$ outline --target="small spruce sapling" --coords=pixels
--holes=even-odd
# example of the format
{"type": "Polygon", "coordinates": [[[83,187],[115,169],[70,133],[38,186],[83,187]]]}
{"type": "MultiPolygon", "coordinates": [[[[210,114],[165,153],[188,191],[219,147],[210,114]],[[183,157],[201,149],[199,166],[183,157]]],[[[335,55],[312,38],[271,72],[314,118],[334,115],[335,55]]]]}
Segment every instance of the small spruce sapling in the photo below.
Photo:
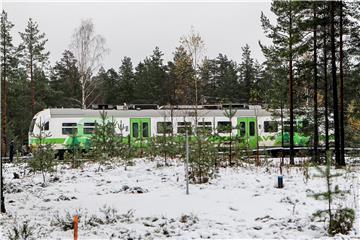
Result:
{"type": "Polygon", "coordinates": [[[71,162],[72,167],[75,168],[80,167],[81,163],[80,157],[81,159],[82,155],[82,150],[79,142],[77,136],[77,131],[76,131],[70,136],[71,138],[70,149],[70,153],[65,155],[65,159],[68,160],[72,161],[71,162]]]}
{"type": "Polygon", "coordinates": [[[115,131],[116,123],[113,119],[109,120],[107,116],[107,112],[103,110],[100,114],[100,122],[95,124],[94,134],[91,136],[92,153],[96,160],[102,162],[106,161],[108,157],[114,157],[116,154],[118,139],[115,131]]]}
{"type": "Polygon", "coordinates": [[[224,114],[225,117],[227,117],[230,124],[229,126],[226,126],[226,131],[229,135],[229,164],[230,166],[234,163],[232,163],[233,149],[233,142],[232,129],[233,131],[232,124],[232,120],[235,115],[237,111],[231,108],[233,107],[230,105],[229,109],[225,109],[224,114]]]}
{"type": "Polygon", "coordinates": [[[216,168],[213,166],[216,166],[216,162],[218,155],[217,150],[213,143],[209,139],[209,129],[206,128],[204,123],[201,128],[200,126],[197,130],[198,131],[196,136],[194,136],[194,140],[190,141],[190,145],[189,168],[189,176],[192,181],[196,183],[205,183],[211,178],[215,176],[216,168]]]}
{"type": "MultiPolygon", "coordinates": [[[[332,156],[329,150],[326,155],[326,165],[324,170],[319,166],[315,166],[320,175],[316,175],[317,177],[321,177],[325,178],[326,182],[326,191],[318,193],[311,195],[317,200],[327,200],[328,209],[324,210],[319,210],[312,215],[315,217],[320,217],[324,216],[324,214],[328,216],[328,233],[333,236],[339,233],[343,234],[347,234],[351,229],[355,219],[354,210],[349,208],[341,208],[341,206],[335,210],[333,205],[333,201],[335,198],[344,197],[345,193],[346,194],[350,192],[341,190],[337,184],[333,189],[331,179],[341,176],[341,174],[331,174],[331,164],[332,156]]],[[[326,218],[322,220],[326,222],[326,218]]]]}
{"type": "Polygon", "coordinates": [[[172,136],[173,132],[173,127],[172,122],[170,122],[166,121],[166,117],[164,117],[164,122],[159,122],[158,125],[158,133],[161,133],[162,135],[157,137],[157,141],[159,149],[160,155],[162,155],[164,159],[164,162],[165,166],[168,165],[167,161],[168,157],[171,157],[175,155],[174,150],[175,147],[172,136]]]}
{"type": "Polygon", "coordinates": [[[129,164],[131,159],[133,158],[133,154],[134,150],[131,143],[130,139],[130,135],[127,137],[124,136],[124,132],[126,128],[124,124],[123,124],[121,120],[117,125],[120,132],[119,132],[117,144],[117,154],[125,163],[125,169],[127,164],[129,164]]]}
{"type": "Polygon", "coordinates": [[[45,123],[41,122],[37,124],[38,129],[40,129],[39,133],[33,135],[35,139],[37,145],[36,149],[34,149],[33,153],[33,157],[28,163],[29,168],[34,171],[41,171],[43,178],[43,183],[45,186],[46,180],[46,173],[54,170],[54,163],[55,153],[53,149],[52,148],[52,144],[51,144],[45,140],[50,137],[51,137],[51,134],[45,131],[45,123]]]}

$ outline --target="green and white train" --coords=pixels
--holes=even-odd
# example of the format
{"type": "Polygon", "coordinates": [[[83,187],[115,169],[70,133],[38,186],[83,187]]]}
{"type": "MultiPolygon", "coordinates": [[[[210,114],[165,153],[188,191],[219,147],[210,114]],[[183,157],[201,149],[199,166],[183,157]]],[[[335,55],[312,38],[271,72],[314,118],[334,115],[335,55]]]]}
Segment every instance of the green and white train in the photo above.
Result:
{"type": "MultiPolygon", "coordinates": [[[[258,148],[266,149],[277,148],[288,145],[289,139],[289,135],[288,131],[289,125],[286,120],[283,131],[280,117],[274,117],[272,111],[265,110],[259,106],[248,106],[235,104],[230,107],[236,111],[230,122],[228,117],[224,116],[225,111],[231,105],[205,105],[197,106],[196,110],[193,106],[161,107],[149,105],[110,106],[104,105],[100,105],[92,109],[62,108],[52,108],[42,110],[33,117],[29,131],[29,143],[30,149],[36,148],[39,143],[38,137],[41,131],[46,137],[42,143],[50,143],[55,150],[62,151],[69,149],[75,138],[83,149],[91,148],[91,137],[94,131],[96,123],[101,121],[101,112],[105,111],[108,117],[117,123],[115,130],[116,134],[123,136],[126,140],[135,145],[140,141],[146,144],[148,138],[159,136],[164,136],[164,134],[171,134],[174,136],[183,136],[186,130],[191,131],[197,123],[197,129],[207,129],[210,134],[217,137],[210,138],[214,141],[229,138],[231,125],[231,136],[246,140],[249,147],[253,149],[258,148]],[[195,117],[197,114],[197,121],[195,117]]],[[[296,131],[294,137],[295,145],[299,147],[308,145],[310,137],[296,131]]],[[[302,124],[302,120],[296,120],[296,129],[300,129],[302,124]]]]}

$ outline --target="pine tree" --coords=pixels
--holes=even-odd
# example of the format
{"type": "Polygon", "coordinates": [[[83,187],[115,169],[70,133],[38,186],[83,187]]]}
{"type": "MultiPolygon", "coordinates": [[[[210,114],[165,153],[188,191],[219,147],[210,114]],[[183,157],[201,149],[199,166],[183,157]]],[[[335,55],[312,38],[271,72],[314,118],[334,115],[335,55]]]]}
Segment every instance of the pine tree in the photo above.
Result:
{"type": "Polygon", "coordinates": [[[219,54],[217,58],[214,61],[215,67],[215,71],[214,80],[217,87],[215,93],[216,93],[216,97],[220,99],[224,102],[236,102],[240,101],[239,93],[242,89],[239,84],[239,81],[237,68],[237,64],[231,60],[228,59],[226,55],[219,54]]]}
{"type": "Polygon", "coordinates": [[[21,144],[26,144],[28,139],[28,131],[30,122],[33,116],[31,112],[31,106],[28,104],[31,100],[31,94],[30,83],[27,78],[26,70],[17,64],[14,64],[15,67],[9,79],[9,84],[8,101],[13,104],[9,104],[8,113],[8,130],[7,134],[9,139],[14,139],[15,142],[21,144]]]}
{"type": "Polygon", "coordinates": [[[203,93],[207,100],[207,101],[216,103],[223,102],[233,102],[233,103],[241,101],[241,94],[240,94],[243,90],[239,84],[238,69],[237,64],[233,61],[228,59],[226,55],[221,54],[220,53],[216,59],[205,59],[203,65],[200,69],[200,77],[203,83],[203,93]]]}
{"type": "Polygon", "coordinates": [[[254,60],[251,56],[250,46],[247,43],[245,46],[241,48],[242,50],[242,59],[239,67],[240,79],[240,83],[241,81],[243,91],[240,98],[243,102],[250,103],[251,91],[256,80],[256,73],[254,60]]]}
{"type": "Polygon", "coordinates": [[[294,164],[294,124],[295,126],[294,117],[294,63],[296,64],[297,57],[300,56],[303,50],[301,43],[303,38],[300,25],[302,20],[302,2],[288,1],[274,1],[271,6],[271,10],[276,16],[277,25],[272,25],[267,17],[262,12],[261,18],[262,26],[265,32],[266,36],[272,39],[274,46],[272,49],[282,61],[288,64],[288,74],[289,78],[288,84],[289,98],[288,102],[290,119],[290,164],[294,164]]]}
{"type": "Polygon", "coordinates": [[[195,96],[195,85],[194,87],[195,70],[193,69],[191,56],[186,51],[183,46],[180,46],[175,49],[173,62],[168,62],[169,75],[170,79],[168,83],[168,89],[171,94],[170,97],[170,103],[178,105],[192,104],[192,100],[195,96]]]}
{"type": "MultiPolygon", "coordinates": [[[[328,151],[330,147],[329,144],[329,99],[328,95],[329,91],[328,72],[328,45],[329,47],[328,40],[328,28],[327,24],[324,20],[322,25],[323,31],[323,47],[322,45],[323,51],[323,71],[324,85],[323,89],[324,93],[324,117],[325,121],[324,125],[325,137],[325,150],[328,151]]],[[[328,14],[324,12],[325,16],[328,14]]]]}
{"type": "Polygon", "coordinates": [[[36,68],[42,69],[47,62],[49,54],[45,49],[45,45],[47,41],[44,33],[40,33],[40,31],[38,28],[38,24],[30,18],[28,21],[27,27],[23,33],[20,33],[20,35],[22,42],[19,47],[19,49],[21,52],[22,59],[22,63],[29,73],[29,77],[31,85],[31,111],[33,115],[36,113],[36,91],[35,82],[36,80],[34,74],[36,68]]]}
{"type": "Polygon", "coordinates": [[[0,57],[1,61],[1,89],[2,87],[1,96],[2,103],[1,105],[2,109],[1,124],[2,131],[1,132],[1,143],[2,150],[0,154],[3,156],[6,156],[7,150],[7,131],[8,125],[7,127],[8,105],[8,86],[9,76],[13,70],[14,62],[14,58],[15,50],[12,41],[12,37],[10,32],[14,25],[8,19],[7,14],[3,9],[1,17],[1,42],[0,49],[1,53],[0,57]]]}
{"type": "Polygon", "coordinates": [[[334,121],[335,143],[335,159],[337,164],[340,165],[340,152],[339,119],[338,98],[337,72],[336,63],[336,51],[335,34],[336,36],[335,29],[335,2],[330,2],[330,10],[331,30],[330,34],[331,44],[331,71],[332,77],[333,99],[333,107],[334,121]]]}
{"type": "Polygon", "coordinates": [[[152,56],[148,57],[136,67],[135,78],[135,85],[134,89],[136,98],[135,101],[141,103],[166,104],[166,99],[164,95],[165,91],[165,82],[167,78],[166,72],[166,68],[163,64],[163,60],[162,58],[163,54],[157,46],[154,50],[152,56]]]}
{"type": "Polygon", "coordinates": [[[55,96],[58,101],[54,106],[59,107],[81,107],[81,90],[79,78],[79,72],[76,65],[76,60],[72,52],[68,50],[65,50],[62,55],[60,61],[56,62],[54,67],[52,69],[50,77],[50,86],[55,93],[55,96]]]}
{"type": "Polygon", "coordinates": [[[265,93],[268,88],[268,87],[263,84],[264,79],[264,75],[263,66],[256,60],[255,59],[254,66],[254,81],[250,90],[250,97],[249,102],[253,104],[258,105],[262,103],[266,103],[265,93]]]}
{"type": "Polygon", "coordinates": [[[101,78],[102,84],[101,82],[102,93],[101,102],[104,104],[120,105],[119,98],[119,76],[117,72],[112,68],[110,68],[110,69],[105,72],[107,73],[104,73],[102,80],[101,78]]]}
{"type": "Polygon", "coordinates": [[[123,57],[122,64],[119,69],[119,104],[126,103],[131,103],[134,99],[135,98],[134,93],[134,75],[132,63],[131,58],[127,57],[123,57]]]}
{"type": "Polygon", "coordinates": [[[318,9],[317,8],[317,2],[313,2],[313,67],[314,83],[314,87],[313,91],[314,91],[313,97],[314,105],[314,138],[313,145],[314,157],[314,161],[318,162],[320,161],[318,151],[319,138],[318,123],[318,67],[317,50],[318,52],[317,37],[318,26],[319,24],[317,14],[318,9]]]}
{"type": "Polygon", "coordinates": [[[91,86],[86,93],[86,103],[87,107],[97,103],[105,103],[106,94],[107,94],[104,86],[107,81],[108,76],[106,71],[104,67],[100,67],[99,71],[98,72],[94,77],[93,75],[89,81],[91,86]]]}
{"type": "Polygon", "coordinates": [[[216,65],[214,60],[212,59],[205,58],[201,67],[199,67],[199,75],[200,81],[202,84],[201,94],[203,98],[202,101],[205,103],[219,103],[220,101],[216,93],[217,86],[216,79],[214,78],[216,71],[216,65]]]}
{"type": "Polygon", "coordinates": [[[360,81],[359,82],[360,52],[360,38],[359,34],[360,28],[360,2],[356,1],[351,2],[342,2],[342,15],[340,9],[337,13],[339,19],[342,16],[342,21],[339,20],[339,29],[342,24],[342,44],[339,43],[339,50],[342,54],[342,61],[339,58],[339,66],[341,62],[343,67],[342,82],[341,84],[341,71],[340,74],[340,88],[341,86],[340,93],[343,91],[342,97],[340,97],[340,101],[343,101],[342,105],[342,109],[340,109],[340,121],[343,116],[343,121],[340,122],[340,138],[342,138],[340,145],[341,149],[341,163],[345,165],[344,156],[344,150],[345,146],[356,145],[352,138],[355,135],[354,130],[350,125],[348,120],[358,117],[358,115],[351,115],[347,110],[351,105],[360,103],[359,102],[358,90],[360,81]],[[340,48],[341,45],[343,46],[341,51],[340,48]]]}
{"type": "Polygon", "coordinates": [[[339,86],[340,84],[340,89],[339,93],[340,95],[339,112],[340,116],[339,121],[340,129],[340,164],[341,166],[345,166],[345,146],[344,119],[344,67],[343,65],[344,61],[343,40],[343,34],[344,36],[343,29],[344,22],[343,19],[343,5],[342,1],[340,1],[338,6],[340,10],[339,11],[340,19],[339,28],[339,66],[340,70],[339,77],[340,81],[339,86]]]}

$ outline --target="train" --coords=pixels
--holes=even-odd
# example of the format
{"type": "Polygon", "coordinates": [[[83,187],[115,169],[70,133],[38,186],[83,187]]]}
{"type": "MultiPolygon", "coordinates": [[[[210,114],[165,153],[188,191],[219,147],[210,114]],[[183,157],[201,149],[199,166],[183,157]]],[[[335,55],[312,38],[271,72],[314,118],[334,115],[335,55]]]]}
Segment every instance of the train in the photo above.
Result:
{"type": "MultiPolygon", "coordinates": [[[[184,136],[186,130],[191,136],[195,129],[206,129],[209,135],[218,137],[213,139],[225,139],[230,136],[246,140],[250,149],[275,149],[289,145],[289,122],[287,117],[280,118],[279,111],[263,108],[261,106],[241,104],[223,104],[190,106],[186,105],[178,106],[161,106],[150,104],[125,104],[120,106],[104,105],[94,105],[91,109],[69,108],[48,108],[37,113],[31,121],[28,138],[30,150],[38,147],[40,132],[43,137],[42,143],[51,144],[53,149],[62,152],[69,150],[75,138],[82,149],[91,149],[91,138],[97,125],[101,120],[102,112],[106,113],[107,118],[115,123],[115,134],[127,140],[129,144],[137,144],[140,140],[144,146],[150,138],[167,135],[178,136],[184,136]],[[225,113],[230,111],[234,114],[230,117],[225,113]]],[[[295,120],[294,144],[298,147],[308,146],[311,138],[300,130],[304,123],[303,119],[299,118],[295,120]]]]}

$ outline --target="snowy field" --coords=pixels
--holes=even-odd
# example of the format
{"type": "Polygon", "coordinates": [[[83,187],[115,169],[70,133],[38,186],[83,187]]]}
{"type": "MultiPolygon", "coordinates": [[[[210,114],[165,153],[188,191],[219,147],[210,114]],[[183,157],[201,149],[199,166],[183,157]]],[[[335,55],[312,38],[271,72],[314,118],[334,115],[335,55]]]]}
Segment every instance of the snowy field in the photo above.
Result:
{"type": "MultiPolygon", "coordinates": [[[[158,162],[141,159],[137,159],[134,166],[125,167],[119,163],[101,167],[97,164],[87,164],[80,169],[72,169],[66,166],[58,166],[57,171],[47,176],[47,187],[42,187],[42,174],[29,174],[24,177],[20,174],[20,179],[13,179],[13,172],[22,173],[23,167],[5,163],[6,199],[7,214],[0,216],[0,239],[7,239],[7,233],[16,224],[20,225],[26,221],[33,227],[34,239],[71,239],[74,232],[70,229],[64,230],[64,225],[59,222],[66,217],[66,212],[71,214],[80,213],[79,232],[79,239],[149,239],[168,238],[175,239],[208,238],[212,239],[269,238],[307,239],[327,237],[324,223],[312,221],[312,214],[317,210],[326,209],[326,202],[309,197],[313,192],[325,191],[325,179],[314,177],[315,169],[310,169],[310,178],[306,183],[302,168],[296,167],[283,169],[285,188],[279,189],[274,187],[278,174],[278,168],[269,166],[256,167],[251,165],[233,168],[220,168],[218,176],[205,185],[190,184],[190,195],[185,195],[184,164],[179,161],[171,161],[171,166],[158,166],[158,162]]],[[[359,171],[336,170],[345,173],[335,181],[342,189],[350,191],[346,199],[338,200],[344,207],[357,208],[359,171]]],[[[356,237],[360,221],[356,220],[354,229],[346,238],[356,237]]]]}

